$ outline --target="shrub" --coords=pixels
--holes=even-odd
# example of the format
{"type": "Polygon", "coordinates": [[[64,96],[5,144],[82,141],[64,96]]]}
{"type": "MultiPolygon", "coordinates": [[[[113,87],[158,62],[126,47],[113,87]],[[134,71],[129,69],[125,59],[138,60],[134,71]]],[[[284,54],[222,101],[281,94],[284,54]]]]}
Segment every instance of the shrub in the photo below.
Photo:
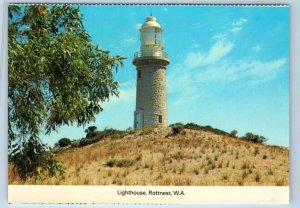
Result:
{"type": "Polygon", "coordinates": [[[59,147],[63,147],[67,146],[71,144],[71,140],[67,138],[63,138],[59,140],[58,143],[59,147]]]}
{"type": "Polygon", "coordinates": [[[132,127],[128,127],[126,130],[126,131],[130,131],[129,132],[133,130],[133,128],[132,127]]]}
{"type": "Polygon", "coordinates": [[[263,156],[264,161],[266,158],[267,160],[267,156],[266,152],[263,156]]]}
{"type": "Polygon", "coordinates": [[[257,182],[259,182],[261,178],[260,174],[258,173],[256,173],[255,180],[257,182]]]}
{"type": "Polygon", "coordinates": [[[98,131],[94,132],[96,134],[92,137],[86,138],[82,138],[79,143],[80,148],[81,147],[95,143],[101,140],[101,139],[111,137],[109,138],[116,139],[121,138],[128,134],[129,134],[129,132],[117,130],[112,128],[107,128],[102,131],[98,131]]]}
{"type": "Polygon", "coordinates": [[[180,122],[176,122],[178,123],[170,124],[169,127],[180,126],[184,126],[184,124],[180,122]]]}
{"type": "Polygon", "coordinates": [[[97,127],[95,126],[90,126],[85,130],[86,136],[86,138],[90,138],[95,137],[97,133],[96,132],[97,127]]]}
{"type": "Polygon", "coordinates": [[[256,146],[254,149],[254,156],[258,155],[259,153],[259,148],[256,146]]]}
{"type": "Polygon", "coordinates": [[[132,166],[135,162],[135,160],[131,159],[121,159],[111,158],[113,159],[109,159],[105,164],[105,166],[112,167],[128,167],[132,166]]]}
{"type": "Polygon", "coordinates": [[[172,129],[173,135],[179,134],[183,133],[184,129],[184,126],[180,125],[174,125],[176,126],[172,126],[172,129]]]}
{"type": "Polygon", "coordinates": [[[248,132],[241,138],[255,143],[264,143],[268,140],[264,137],[256,134],[250,133],[252,132],[248,132]]]}
{"type": "Polygon", "coordinates": [[[80,140],[75,140],[71,142],[71,146],[72,148],[76,148],[80,147],[80,140]]]}
{"type": "Polygon", "coordinates": [[[222,178],[222,179],[226,181],[227,179],[228,181],[228,175],[226,174],[224,174],[222,178]]]}
{"type": "Polygon", "coordinates": [[[79,143],[79,147],[82,147],[93,143],[96,141],[89,139],[84,138],[82,139],[81,139],[79,143]]]}
{"type": "Polygon", "coordinates": [[[55,149],[59,148],[59,143],[57,141],[54,145],[53,149],[55,149]]]}
{"type": "Polygon", "coordinates": [[[206,126],[202,126],[191,122],[186,124],[184,124],[180,122],[177,123],[173,124],[172,124],[168,126],[174,128],[172,127],[182,126],[182,128],[184,128],[194,130],[200,130],[205,131],[212,132],[219,135],[229,135],[227,136],[231,135],[229,133],[219,129],[215,128],[212,127],[208,125],[206,126]]]}
{"type": "Polygon", "coordinates": [[[198,168],[194,168],[193,171],[194,174],[197,175],[199,174],[199,169],[198,168]]]}
{"type": "Polygon", "coordinates": [[[121,138],[129,134],[129,132],[127,131],[123,131],[111,128],[106,128],[102,131],[97,132],[96,138],[100,139],[104,138],[109,137],[113,139],[116,139],[121,138]]]}
{"type": "Polygon", "coordinates": [[[236,139],[238,131],[236,130],[232,130],[230,133],[231,138],[232,137],[235,137],[236,139]]]}
{"type": "Polygon", "coordinates": [[[212,132],[219,135],[228,135],[230,134],[222,130],[215,128],[212,127],[208,125],[207,126],[203,126],[193,123],[186,123],[188,124],[184,125],[185,128],[195,130],[200,130],[205,131],[212,132]]]}

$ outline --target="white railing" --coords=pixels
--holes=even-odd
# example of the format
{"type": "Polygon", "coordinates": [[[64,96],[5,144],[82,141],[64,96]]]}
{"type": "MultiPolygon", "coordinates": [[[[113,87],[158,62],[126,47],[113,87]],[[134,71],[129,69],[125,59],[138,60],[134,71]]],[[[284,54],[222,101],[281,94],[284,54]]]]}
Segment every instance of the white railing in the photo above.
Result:
{"type": "Polygon", "coordinates": [[[149,57],[159,57],[163,58],[168,59],[168,54],[165,52],[161,50],[153,49],[148,49],[144,50],[135,52],[134,57],[134,58],[149,57]]]}

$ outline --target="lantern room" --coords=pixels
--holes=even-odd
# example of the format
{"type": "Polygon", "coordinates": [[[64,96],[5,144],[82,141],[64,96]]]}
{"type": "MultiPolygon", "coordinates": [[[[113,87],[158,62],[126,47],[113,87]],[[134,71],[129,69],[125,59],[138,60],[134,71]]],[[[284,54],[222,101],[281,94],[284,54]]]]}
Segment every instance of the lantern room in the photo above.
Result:
{"type": "Polygon", "coordinates": [[[156,20],[157,19],[153,16],[149,16],[146,20],[146,22],[141,26],[140,31],[140,37],[141,45],[140,52],[142,57],[145,56],[162,56],[163,45],[162,40],[162,29],[160,25],[156,20]]]}

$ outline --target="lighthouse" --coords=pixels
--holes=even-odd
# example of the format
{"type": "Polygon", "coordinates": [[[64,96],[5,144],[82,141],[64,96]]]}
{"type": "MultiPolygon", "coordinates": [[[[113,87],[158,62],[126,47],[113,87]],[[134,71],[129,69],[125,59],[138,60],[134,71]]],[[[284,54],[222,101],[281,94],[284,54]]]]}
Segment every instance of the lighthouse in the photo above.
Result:
{"type": "Polygon", "coordinates": [[[133,64],[136,66],[136,77],[137,81],[136,88],[136,106],[134,114],[134,129],[139,128],[152,126],[165,127],[167,126],[167,107],[166,84],[166,67],[169,63],[168,55],[164,51],[164,47],[162,39],[162,32],[164,31],[154,16],[149,16],[139,30],[140,32],[140,50],[134,54],[133,64]]]}

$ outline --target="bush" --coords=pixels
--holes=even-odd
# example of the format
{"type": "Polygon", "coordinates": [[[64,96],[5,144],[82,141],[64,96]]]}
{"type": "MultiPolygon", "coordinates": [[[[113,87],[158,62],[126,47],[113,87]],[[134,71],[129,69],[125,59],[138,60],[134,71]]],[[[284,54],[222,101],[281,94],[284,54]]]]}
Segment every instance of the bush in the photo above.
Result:
{"type": "Polygon", "coordinates": [[[236,130],[232,130],[230,133],[231,138],[232,137],[235,137],[236,139],[238,131],[236,130]]]}
{"type": "Polygon", "coordinates": [[[80,140],[75,140],[71,142],[71,146],[72,148],[76,148],[80,147],[80,140]]]}
{"type": "Polygon", "coordinates": [[[102,131],[97,131],[93,132],[93,137],[82,138],[79,143],[79,147],[81,147],[95,143],[101,140],[102,139],[110,137],[110,138],[114,139],[118,139],[123,137],[129,134],[130,134],[130,132],[117,130],[112,128],[107,128],[102,131]]]}
{"type": "Polygon", "coordinates": [[[241,138],[255,143],[265,143],[267,140],[265,137],[251,133],[252,132],[247,132],[244,137],[241,138]]]}
{"type": "Polygon", "coordinates": [[[129,127],[125,130],[128,132],[132,131],[134,129],[131,127],[129,127]]]}
{"type": "Polygon", "coordinates": [[[79,147],[81,147],[92,144],[100,140],[101,139],[90,139],[84,138],[82,139],[81,139],[79,143],[79,147]]]}
{"type": "Polygon", "coordinates": [[[177,125],[172,127],[172,131],[174,135],[183,133],[184,129],[184,126],[182,125],[177,125]]]}
{"type": "Polygon", "coordinates": [[[195,130],[199,130],[212,132],[219,135],[229,135],[228,133],[222,130],[214,128],[209,125],[205,126],[203,126],[193,123],[186,123],[188,124],[184,125],[185,128],[195,130]]]}
{"type": "Polygon", "coordinates": [[[58,141],[58,145],[59,147],[63,147],[67,146],[71,144],[71,140],[67,138],[63,138],[58,141]]]}
{"type": "Polygon", "coordinates": [[[111,128],[106,128],[102,131],[97,131],[96,135],[96,139],[100,140],[100,139],[109,137],[113,139],[116,139],[121,138],[129,134],[131,132],[125,131],[123,131],[111,128]]]}
{"type": "Polygon", "coordinates": [[[135,161],[136,160],[128,159],[119,159],[113,158],[109,160],[105,163],[105,166],[112,167],[116,166],[117,167],[129,167],[133,165],[135,161]]]}
{"type": "Polygon", "coordinates": [[[170,124],[169,127],[180,126],[184,126],[184,124],[180,122],[176,122],[178,123],[170,124]]]}
{"type": "Polygon", "coordinates": [[[97,127],[95,126],[90,126],[85,130],[86,136],[86,138],[90,138],[95,137],[97,133],[96,134],[97,127]]]}

